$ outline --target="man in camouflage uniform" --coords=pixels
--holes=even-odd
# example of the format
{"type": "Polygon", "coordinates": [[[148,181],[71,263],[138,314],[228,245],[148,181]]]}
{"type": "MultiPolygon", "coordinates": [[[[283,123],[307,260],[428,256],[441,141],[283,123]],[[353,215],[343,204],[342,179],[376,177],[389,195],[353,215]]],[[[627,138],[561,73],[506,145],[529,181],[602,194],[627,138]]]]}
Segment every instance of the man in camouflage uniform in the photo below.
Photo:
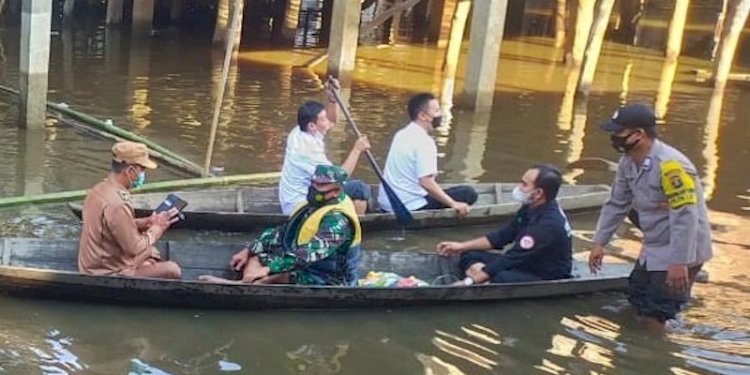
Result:
{"type": "Polygon", "coordinates": [[[710,230],[702,186],[695,167],[689,159],[679,151],[657,139],[654,114],[649,107],[639,104],[629,104],[617,110],[611,120],[601,126],[603,130],[610,132],[613,147],[624,155],[620,160],[610,196],[602,208],[596,230],[594,241],[596,245],[588,258],[592,271],[598,270],[602,263],[605,245],[609,242],[631,208],[637,212],[638,225],[643,233],[643,243],[641,253],[630,278],[629,300],[640,314],[661,325],[667,320],[674,318],[690,297],[690,289],[701,266],[712,257],[710,230]]]}
{"type": "MultiPolygon", "coordinates": [[[[353,285],[357,282],[360,254],[361,230],[358,217],[351,199],[343,192],[342,187],[348,178],[347,172],[339,166],[331,165],[317,165],[311,181],[306,203],[297,208],[286,223],[275,227],[267,228],[257,238],[254,244],[248,246],[233,256],[230,261],[230,267],[237,272],[242,271],[241,283],[287,283],[313,285],[353,285]]],[[[231,281],[210,276],[201,276],[201,281],[226,283],[231,281]]]]}

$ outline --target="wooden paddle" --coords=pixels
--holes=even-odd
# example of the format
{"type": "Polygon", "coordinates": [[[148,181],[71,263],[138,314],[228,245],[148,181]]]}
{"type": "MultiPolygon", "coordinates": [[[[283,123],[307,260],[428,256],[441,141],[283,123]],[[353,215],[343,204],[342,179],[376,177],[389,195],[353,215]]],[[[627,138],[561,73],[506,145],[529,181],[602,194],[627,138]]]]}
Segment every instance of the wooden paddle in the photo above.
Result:
{"type": "MultiPolygon", "coordinates": [[[[401,201],[392,188],[386,181],[382,171],[376,161],[372,152],[368,149],[366,153],[367,158],[372,168],[378,177],[385,191],[394,213],[399,223],[406,226],[412,223],[413,219],[411,214],[401,201]]],[[[343,112],[348,124],[358,138],[362,136],[347,107],[343,102],[336,87],[331,84],[331,90],[337,103],[343,112]]]]}

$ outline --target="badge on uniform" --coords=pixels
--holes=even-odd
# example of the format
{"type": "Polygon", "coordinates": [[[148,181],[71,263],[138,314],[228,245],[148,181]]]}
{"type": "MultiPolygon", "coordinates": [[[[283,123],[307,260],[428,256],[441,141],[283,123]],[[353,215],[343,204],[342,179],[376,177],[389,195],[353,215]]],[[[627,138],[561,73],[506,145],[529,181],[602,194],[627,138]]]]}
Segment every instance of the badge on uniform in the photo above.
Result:
{"type": "Polygon", "coordinates": [[[519,244],[522,249],[528,250],[533,248],[535,243],[534,239],[533,237],[529,235],[525,235],[520,239],[519,244]]]}
{"type": "Polygon", "coordinates": [[[125,202],[130,202],[131,198],[131,194],[128,191],[124,190],[117,190],[117,192],[121,199],[125,202]]]}
{"type": "Polygon", "coordinates": [[[644,171],[647,171],[651,170],[653,163],[653,161],[651,157],[646,157],[643,161],[642,167],[644,171]]]}
{"type": "Polygon", "coordinates": [[[670,160],[661,163],[661,184],[668,201],[669,208],[676,209],[688,205],[696,204],[697,198],[693,178],[689,175],[678,161],[670,160]]]}

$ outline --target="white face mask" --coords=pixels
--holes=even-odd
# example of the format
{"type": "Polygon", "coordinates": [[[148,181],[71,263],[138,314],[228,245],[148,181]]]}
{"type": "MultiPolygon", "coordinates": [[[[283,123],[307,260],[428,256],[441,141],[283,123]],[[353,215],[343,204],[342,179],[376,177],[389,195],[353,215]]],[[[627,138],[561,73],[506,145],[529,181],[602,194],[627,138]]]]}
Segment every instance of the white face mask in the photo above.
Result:
{"type": "Polygon", "coordinates": [[[529,204],[530,202],[530,198],[532,191],[527,192],[523,192],[520,187],[521,186],[517,186],[513,189],[512,194],[512,198],[516,201],[522,204],[529,204]]]}

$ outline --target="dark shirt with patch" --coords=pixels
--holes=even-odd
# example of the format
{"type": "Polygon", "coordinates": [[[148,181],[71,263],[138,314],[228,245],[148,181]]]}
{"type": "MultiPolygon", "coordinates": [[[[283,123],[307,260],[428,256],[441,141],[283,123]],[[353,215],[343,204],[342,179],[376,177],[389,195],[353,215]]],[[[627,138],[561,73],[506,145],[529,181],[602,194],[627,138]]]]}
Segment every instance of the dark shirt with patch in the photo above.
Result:
{"type": "Polygon", "coordinates": [[[492,263],[485,266],[484,271],[491,276],[499,272],[511,269],[534,274],[546,280],[571,278],[572,258],[572,244],[570,226],[563,212],[555,200],[533,209],[524,205],[517,213],[513,221],[500,230],[488,234],[487,238],[494,248],[501,249],[506,245],[513,242],[513,246],[502,256],[492,263]]]}

